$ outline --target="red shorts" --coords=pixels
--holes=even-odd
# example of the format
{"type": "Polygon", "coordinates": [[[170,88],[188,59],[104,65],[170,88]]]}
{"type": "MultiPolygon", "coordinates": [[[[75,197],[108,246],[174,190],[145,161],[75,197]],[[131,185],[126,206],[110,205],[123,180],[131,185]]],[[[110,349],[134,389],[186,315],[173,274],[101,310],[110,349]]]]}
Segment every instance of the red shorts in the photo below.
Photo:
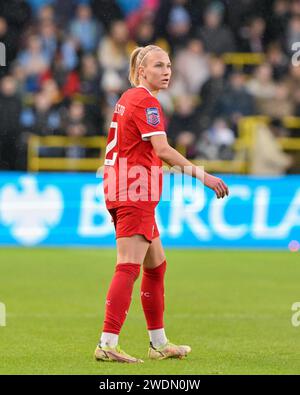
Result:
{"type": "Polygon", "coordinates": [[[140,208],[132,206],[125,206],[116,208],[112,209],[109,209],[115,227],[116,233],[116,239],[122,237],[129,237],[134,235],[139,234],[143,235],[147,241],[152,242],[152,240],[159,236],[159,233],[155,219],[155,214],[153,209],[153,212],[148,212],[140,208]]]}

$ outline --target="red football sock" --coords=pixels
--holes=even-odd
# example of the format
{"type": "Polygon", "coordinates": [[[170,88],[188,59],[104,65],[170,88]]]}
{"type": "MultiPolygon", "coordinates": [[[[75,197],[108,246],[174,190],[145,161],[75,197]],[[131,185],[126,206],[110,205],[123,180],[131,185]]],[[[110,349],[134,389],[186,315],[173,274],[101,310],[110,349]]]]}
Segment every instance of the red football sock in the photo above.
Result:
{"type": "Polygon", "coordinates": [[[106,299],[106,308],[103,332],[113,333],[118,335],[126,318],[130,305],[134,283],[138,277],[140,272],[140,265],[138,264],[123,263],[116,265],[115,272],[106,299]]]}
{"type": "Polygon", "coordinates": [[[152,330],[164,328],[163,316],[164,312],[164,276],[166,269],[166,260],[160,265],[153,269],[143,269],[143,274],[141,286],[141,300],[145,316],[147,322],[147,326],[148,330],[152,330]]]}

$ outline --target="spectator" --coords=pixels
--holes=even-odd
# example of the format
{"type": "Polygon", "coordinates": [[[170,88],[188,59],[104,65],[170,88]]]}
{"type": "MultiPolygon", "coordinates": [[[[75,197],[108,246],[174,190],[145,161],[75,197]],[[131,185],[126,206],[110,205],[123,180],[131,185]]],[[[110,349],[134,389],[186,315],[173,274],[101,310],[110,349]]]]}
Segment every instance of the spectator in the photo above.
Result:
{"type": "Polygon", "coordinates": [[[260,53],[264,52],[266,43],[265,42],[265,38],[264,33],[265,35],[266,25],[265,20],[261,17],[255,16],[250,20],[249,25],[244,28],[242,32],[242,38],[241,51],[244,52],[260,53]]]}
{"type": "Polygon", "coordinates": [[[39,9],[37,17],[39,25],[40,24],[55,23],[55,12],[53,6],[50,4],[48,4],[43,6],[39,9]]]}
{"type": "MultiPolygon", "coordinates": [[[[149,27],[146,31],[150,29],[150,25],[153,32],[153,36],[159,37],[159,35],[155,28],[155,14],[157,9],[159,5],[159,0],[143,0],[140,7],[135,11],[130,13],[126,18],[126,22],[129,30],[131,39],[137,38],[139,26],[144,24],[149,27]]],[[[153,40],[151,43],[155,42],[153,40]]]]}
{"type": "Polygon", "coordinates": [[[17,31],[18,37],[20,35],[30,22],[31,14],[31,9],[28,4],[27,0],[11,0],[7,1],[5,0],[1,0],[0,5],[0,14],[7,22],[9,29],[13,28],[17,31]]]}
{"type": "Polygon", "coordinates": [[[34,94],[34,103],[33,107],[23,108],[21,116],[21,124],[23,131],[32,133],[41,136],[48,136],[58,134],[61,132],[61,117],[59,112],[56,108],[52,106],[51,100],[48,94],[42,91],[34,94]]]}
{"type": "Polygon", "coordinates": [[[26,100],[27,93],[26,88],[26,75],[23,68],[21,66],[18,62],[14,62],[11,66],[11,74],[15,81],[16,85],[16,92],[17,96],[21,99],[26,100]]]}
{"type": "MultiPolygon", "coordinates": [[[[86,134],[87,128],[85,124],[83,123],[72,123],[67,125],[66,130],[66,134],[68,137],[75,138],[84,137],[86,134]]],[[[72,145],[67,147],[65,150],[65,156],[68,158],[84,158],[86,155],[86,148],[80,145],[76,144],[72,144],[72,145]]]]}
{"type": "Polygon", "coordinates": [[[281,44],[284,44],[284,37],[286,32],[286,28],[288,24],[290,17],[290,0],[275,0],[271,14],[267,18],[267,25],[266,34],[268,42],[273,41],[280,41],[281,44]]]}
{"type": "MultiPolygon", "coordinates": [[[[64,120],[66,133],[67,136],[75,138],[87,136],[91,129],[86,117],[85,107],[82,102],[77,101],[73,101],[70,105],[64,120]]],[[[82,158],[86,156],[86,149],[79,145],[75,144],[65,149],[65,153],[66,157],[71,158],[82,158]]]]}
{"type": "Polygon", "coordinates": [[[18,62],[25,72],[27,89],[30,92],[36,92],[39,88],[39,78],[42,73],[46,71],[50,64],[50,59],[48,55],[43,51],[40,37],[36,35],[33,35],[28,38],[27,47],[24,51],[22,51],[18,57],[18,62]]]}
{"type": "Polygon", "coordinates": [[[291,14],[296,15],[300,15],[300,4],[299,0],[292,0],[291,3],[290,10],[291,14]]]}
{"type": "Polygon", "coordinates": [[[200,28],[197,32],[200,38],[203,40],[206,51],[215,54],[219,55],[228,52],[235,52],[235,41],[232,33],[228,27],[222,24],[223,15],[224,11],[224,7],[222,3],[218,1],[216,1],[210,4],[205,11],[204,18],[204,26],[200,28]]]}
{"type": "Polygon", "coordinates": [[[267,60],[267,61],[271,66],[272,67],[274,80],[279,80],[283,78],[288,74],[289,64],[289,60],[285,53],[283,51],[279,42],[273,42],[268,46],[266,54],[267,60]]]}
{"type": "Polygon", "coordinates": [[[270,99],[274,98],[275,94],[275,84],[272,78],[272,68],[268,63],[264,63],[256,68],[254,75],[248,82],[246,86],[248,92],[254,97],[256,104],[257,110],[258,108],[259,113],[263,113],[264,106],[270,99]]]}
{"type": "Polygon", "coordinates": [[[77,93],[79,92],[80,88],[80,78],[79,73],[75,70],[70,71],[65,65],[61,53],[57,52],[51,67],[41,76],[40,81],[42,85],[46,81],[50,79],[56,82],[61,95],[62,95],[64,100],[67,100],[71,98],[77,93]]]}
{"type": "Polygon", "coordinates": [[[47,95],[50,101],[52,106],[59,106],[61,103],[63,98],[58,86],[57,82],[53,79],[48,79],[44,81],[41,87],[43,92],[47,95]]]}
{"type": "Polygon", "coordinates": [[[198,142],[197,147],[197,157],[202,158],[208,160],[232,160],[234,157],[233,145],[235,141],[235,136],[234,131],[229,128],[225,119],[219,118],[214,121],[211,127],[206,130],[201,136],[198,142]]]}
{"type": "Polygon", "coordinates": [[[58,47],[57,32],[56,25],[51,21],[45,21],[40,24],[40,34],[42,50],[43,50],[47,57],[49,59],[52,61],[54,57],[58,47]]]}
{"type": "Polygon", "coordinates": [[[127,24],[130,34],[130,38],[135,41],[137,46],[146,46],[152,44],[157,45],[164,49],[168,52],[170,52],[170,46],[168,42],[165,38],[159,36],[158,32],[155,30],[154,19],[154,12],[155,4],[156,0],[154,0],[154,4],[146,6],[146,1],[143,8],[139,12],[134,14],[127,20],[127,24]]]}
{"type": "Polygon", "coordinates": [[[291,54],[294,52],[293,45],[295,43],[300,41],[300,14],[295,14],[291,18],[287,27],[286,41],[286,45],[285,50],[286,48],[287,53],[291,54]]]}
{"type": "Polygon", "coordinates": [[[0,117],[1,121],[0,136],[0,169],[5,169],[12,170],[16,169],[16,163],[18,144],[19,146],[20,126],[19,121],[21,110],[21,103],[16,90],[17,88],[15,79],[10,76],[4,76],[0,82],[0,117]]]}
{"type": "Polygon", "coordinates": [[[293,162],[292,157],[282,151],[277,139],[282,133],[282,123],[276,119],[271,122],[269,126],[263,124],[259,125],[255,133],[254,145],[252,153],[251,174],[260,175],[282,175],[292,166],[293,162]]]}
{"type": "MultiPolygon", "coordinates": [[[[257,10],[260,1],[252,0],[238,0],[240,1],[232,0],[226,0],[226,15],[228,24],[229,25],[238,42],[241,38],[240,36],[243,29],[249,16],[250,15],[254,15],[257,10]]],[[[242,50],[239,46],[237,50],[242,50]]]]}
{"type": "Polygon", "coordinates": [[[146,46],[155,42],[155,32],[153,23],[149,21],[142,21],[137,27],[135,37],[134,37],[137,44],[137,46],[146,46]]]}
{"type": "Polygon", "coordinates": [[[281,81],[275,84],[275,89],[274,96],[270,99],[263,102],[260,106],[260,110],[262,114],[269,116],[273,118],[277,117],[278,118],[283,118],[287,116],[292,116],[294,112],[294,105],[291,93],[289,89],[289,85],[285,81],[281,81]]]}
{"type": "Polygon", "coordinates": [[[190,35],[191,27],[191,17],[190,15],[184,6],[185,0],[177,0],[171,9],[168,17],[167,24],[167,28],[168,40],[171,46],[173,52],[185,46],[190,35]]]}
{"type": "Polygon", "coordinates": [[[81,81],[80,86],[80,93],[86,97],[88,102],[96,103],[97,99],[99,98],[100,92],[100,86],[101,74],[96,59],[93,55],[89,54],[90,55],[84,55],[81,60],[80,81],[81,81]]]}
{"type": "Polygon", "coordinates": [[[238,122],[242,116],[249,116],[255,114],[255,105],[254,101],[252,97],[247,91],[245,85],[245,75],[238,71],[234,71],[231,75],[229,79],[229,83],[228,87],[224,92],[219,101],[217,105],[217,109],[216,114],[230,121],[230,125],[236,130],[238,122]]]}
{"type": "MultiPolygon", "coordinates": [[[[62,132],[62,119],[59,108],[54,100],[54,93],[57,93],[57,85],[53,80],[49,80],[43,85],[43,89],[34,95],[34,102],[32,107],[25,107],[22,112],[21,117],[21,124],[23,131],[22,136],[21,163],[20,168],[26,168],[27,153],[26,153],[28,141],[30,134],[35,134],[42,137],[61,134],[62,132]]],[[[63,156],[63,150],[58,147],[39,147],[39,156],[50,157],[63,156]]]]}
{"type": "Polygon", "coordinates": [[[297,88],[300,88],[300,67],[296,67],[291,64],[290,63],[289,74],[287,78],[289,82],[290,86],[290,89],[293,90],[297,88]]]}
{"type": "Polygon", "coordinates": [[[56,19],[59,26],[60,27],[69,26],[70,20],[74,18],[74,14],[77,6],[80,0],[56,0],[55,4],[53,5],[55,14],[55,19],[56,19]]]}
{"type": "Polygon", "coordinates": [[[223,95],[225,87],[225,65],[222,59],[216,57],[212,57],[209,62],[210,70],[209,69],[210,78],[206,81],[201,89],[200,94],[201,105],[200,108],[200,126],[201,130],[207,129],[210,125],[211,120],[215,117],[216,113],[216,109],[218,102],[219,98],[223,95]]]}
{"type": "Polygon", "coordinates": [[[100,70],[98,66],[96,58],[92,55],[84,55],[81,61],[80,84],[79,92],[83,101],[86,105],[86,116],[91,128],[89,134],[103,134],[103,118],[101,104],[101,97],[103,97],[103,93],[101,87],[101,81],[102,75],[100,70]]]}
{"type": "MultiPolygon", "coordinates": [[[[196,8],[191,4],[193,2],[186,0],[167,0],[159,2],[158,10],[156,12],[154,23],[156,32],[158,36],[167,39],[170,43],[170,31],[168,31],[170,27],[170,22],[174,21],[181,16],[181,20],[183,23],[185,21],[188,22],[179,27],[185,34],[189,33],[191,26],[192,19],[191,19],[193,15],[198,15],[196,8]]],[[[174,29],[176,26],[174,23],[174,29]]]]}
{"type": "Polygon", "coordinates": [[[78,52],[79,50],[78,42],[73,38],[71,36],[67,36],[63,42],[61,46],[61,52],[63,67],[68,70],[71,71],[75,69],[78,66],[79,62],[78,52]]]}
{"type": "Polygon", "coordinates": [[[105,29],[105,30],[109,30],[113,21],[123,19],[124,15],[116,0],[91,0],[91,6],[93,10],[95,17],[98,20],[104,25],[105,29]]]}
{"type": "MultiPolygon", "coordinates": [[[[73,100],[65,111],[63,116],[63,120],[64,130],[67,130],[70,125],[73,126],[79,126],[75,130],[78,132],[83,129],[85,131],[81,134],[84,135],[90,135],[91,128],[87,118],[86,111],[85,107],[83,103],[77,100],[73,100]]],[[[76,132],[74,131],[74,135],[76,135],[76,132]]]]}
{"type": "MultiPolygon", "coordinates": [[[[109,35],[107,36],[100,42],[98,50],[98,58],[101,68],[108,70],[112,70],[118,73],[123,80],[127,80],[128,67],[129,61],[128,59],[127,46],[129,38],[129,33],[125,22],[121,21],[116,21],[112,23],[109,35]]],[[[123,86],[123,90],[127,87],[123,86]]]]}
{"type": "Polygon", "coordinates": [[[187,157],[190,158],[194,156],[194,151],[193,146],[197,138],[199,132],[198,127],[196,107],[195,101],[193,97],[189,95],[182,95],[177,97],[175,103],[175,110],[170,120],[168,128],[168,136],[172,141],[175,145],[179,145],[185,149],[187,157]]]}
{"type": "Polygon", "coordinates": [[[111,70],[107,70],[104,74],[101,83],[101,87],[104,92],[103,110],[104,120],[104,129],[106,133],[108,133],[110,126],[112,115],[116,104],[120,96],[123,89],[123,81],[120,77],[115,71],[111,70]]]}
{"type": "Polygon", "coordinates": [[[70,33],[73,38],[77,40],[81,47],[84,52],[91,52],[95,50],[99,39],[103,33],[103,29],[102,25],[93,18],[92,15],[90,6],[87,4],[79,4],[77,10],[75,19],[71,22],[70,27],[70,33]]]}
{"type": "Polygon", "coordinates": [[[173,68],[176,75],[176,82],[182,85],[183,93],[190,94],[197,94],[203,85],[209,77],[209,64],[207,56],[204,52],[203,44],[200,40],[196,39],[190,39],[187,44],[187,47],[178,51],[174,58],[173,64],[174,66],[173,68]]]}

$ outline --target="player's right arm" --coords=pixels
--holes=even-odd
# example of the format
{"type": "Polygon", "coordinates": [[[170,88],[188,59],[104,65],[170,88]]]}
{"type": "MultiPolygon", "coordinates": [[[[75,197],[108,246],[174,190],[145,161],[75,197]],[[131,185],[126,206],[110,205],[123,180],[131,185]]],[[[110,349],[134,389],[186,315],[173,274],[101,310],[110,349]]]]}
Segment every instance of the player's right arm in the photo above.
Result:
{"type": "Polygon", "coordinates": [[[150,138],[154,150],[156,154],[161,160],[165,162],[172,167],[174,166],[179,167],[181,171],[185,174],[189,175],[198,179],[206,186],[211,189],[216,193],[217,198],[223,198],[230,193],[227,186],[220,178],[213,176],[194,165],[187,159],[172,147],[168,143],[166,135],[155,135],[150,138]]]}

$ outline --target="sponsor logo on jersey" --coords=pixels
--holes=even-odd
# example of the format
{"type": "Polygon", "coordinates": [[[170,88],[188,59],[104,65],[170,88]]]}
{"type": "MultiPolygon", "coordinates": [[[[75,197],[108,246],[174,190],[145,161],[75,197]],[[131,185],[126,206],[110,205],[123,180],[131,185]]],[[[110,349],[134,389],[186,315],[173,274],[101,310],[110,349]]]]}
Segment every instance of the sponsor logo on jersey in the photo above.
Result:
{"type": "Polygon", "coordinates": [[[159,112],[158,108],[152,107],[146,109],[147,123],[153,126],[155,126],[159,124],[160,123],[160,119],[159,112]]]}

